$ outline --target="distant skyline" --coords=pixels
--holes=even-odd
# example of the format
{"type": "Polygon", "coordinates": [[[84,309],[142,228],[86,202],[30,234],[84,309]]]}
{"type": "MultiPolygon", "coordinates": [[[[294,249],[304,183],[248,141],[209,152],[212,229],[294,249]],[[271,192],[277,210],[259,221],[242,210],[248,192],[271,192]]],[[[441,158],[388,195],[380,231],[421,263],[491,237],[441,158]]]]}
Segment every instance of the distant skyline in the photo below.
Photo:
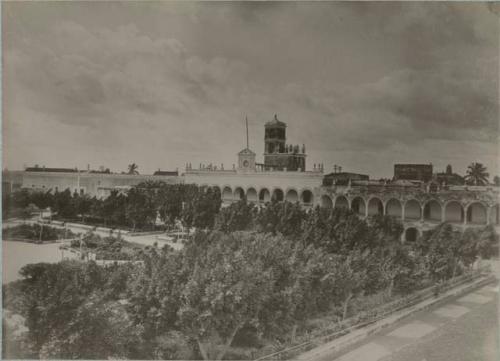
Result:
{"type": "Polygon", "coordinates": [[[237,153],[246,146],[245,117],[249,120],[250,148],[256,152],[259,163],[263,160],[264,124],[275,115],[287,124],[288,143],[306,145],[308,169],[321,162],[329,173],[337,163],[344,171],[366,173],[373,177],[392,177],[394,163],[433,163],[436,173],[452,163],[454,172],[464,174],[469,163],[480,162],[489,168],[490,180],[499,173],[499,5],[492,3],[364,2],[360,3],[336,2],[231,2],[6,2],[2,2],[3,58],[3,167],[13,170],[37,164],[41,166],[98,169],[101,165],[116,172],[126,171],[129,163],[139,164],[139,173],[151,173],[157,170],[182,170],[186,162],[198,167],[199,163],[231,166],[237,161],[237,153]]]}

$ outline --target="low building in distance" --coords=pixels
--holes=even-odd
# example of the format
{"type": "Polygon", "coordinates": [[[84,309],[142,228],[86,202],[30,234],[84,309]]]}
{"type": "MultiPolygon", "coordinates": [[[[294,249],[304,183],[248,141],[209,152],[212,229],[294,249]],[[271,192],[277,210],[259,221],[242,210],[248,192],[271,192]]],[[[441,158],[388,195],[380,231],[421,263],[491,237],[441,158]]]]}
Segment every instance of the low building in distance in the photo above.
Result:
{"type": "Polygon", "coordinates": [[[403,180],[416,181],[429,182],[433,177],[433,168],[432,164],[394,164],[394,180],[403,180]]]}

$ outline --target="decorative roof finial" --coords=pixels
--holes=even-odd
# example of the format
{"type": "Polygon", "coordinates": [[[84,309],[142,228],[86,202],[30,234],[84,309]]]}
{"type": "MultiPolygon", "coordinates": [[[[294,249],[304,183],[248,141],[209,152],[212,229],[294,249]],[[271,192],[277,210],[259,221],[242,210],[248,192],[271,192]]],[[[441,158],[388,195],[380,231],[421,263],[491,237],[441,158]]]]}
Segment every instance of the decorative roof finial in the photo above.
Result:
{"type": "Polygon", "coordinates": [[[274,115],[274,120],[277,121],[278,121],[277,114],[274,115]]]}

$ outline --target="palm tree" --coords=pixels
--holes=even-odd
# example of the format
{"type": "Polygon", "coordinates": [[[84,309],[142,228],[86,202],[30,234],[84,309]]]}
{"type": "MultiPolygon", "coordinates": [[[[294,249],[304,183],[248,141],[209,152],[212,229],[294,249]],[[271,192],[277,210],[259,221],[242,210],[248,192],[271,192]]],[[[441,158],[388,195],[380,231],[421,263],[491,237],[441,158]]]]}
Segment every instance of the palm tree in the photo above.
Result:
{"type": "Polygon", "coordinates": [[[490,182],[488,182],[489,173],[486,172],[487,168],[481,163],[473,163],[468,166],[465,178],[467,185],[486,185],[490,182]]]}
{"type": "Polygon", "coordinates": [[[128,165],[128,174],[139,174],[138,170],[137,172],[138,166],[136,163],[131,163],[133,164],[128,165]]]}

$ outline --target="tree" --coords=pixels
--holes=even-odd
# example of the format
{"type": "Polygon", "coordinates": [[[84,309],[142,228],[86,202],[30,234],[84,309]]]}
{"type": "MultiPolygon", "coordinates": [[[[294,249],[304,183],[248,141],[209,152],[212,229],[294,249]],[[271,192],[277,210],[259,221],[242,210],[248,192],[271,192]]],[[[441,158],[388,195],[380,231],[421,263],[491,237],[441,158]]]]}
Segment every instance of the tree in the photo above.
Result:
{"type": "Polygon", "coordinates": [[[154,202],[144,189],[137,187],[133,187],[127,192],[126,205],[126,215],[127,219],[131,224],[134,232],[137,226],[143,227],[145,225],[152,225],[156,217],[156,208],[154,202]]]}
{"type": "Polygon", "coordinates": [[[273,280],[271,270],[266,268],[264,260],[260,257],[264,244],[245,237],[241,234],[233,234],[227,235],[219,234],[204,254],[199,254],[196,264],[182,293],[182,305],[178,313],[180,326],[184,333],[196,340],[203,359],[222,359],[230,346],[237,332],[247,324],[258,324],[258,317],[272,288],[273,280]]]}
{"type": "Polygon", "coordinates": [[[425,278],[425,270],[424,266],[413,253],[411,247],[400,242],[395,242],[385,247],[378,249],[373,255],[372,259],[378,270],[375,274],[369,271],[370,285],[377,281],[381,281],[386,290],[389,297],[391,297],[394,290],[404,294],[409,293],[417,288],[419,283],[425,278]],[[378,280],[372,279],[374,275],[378,280]]]}
{"type": "Polygon", "coordinates": [[[329,218],[331,214],[331,211],[327,209],[319,207],[315,207],[313,211],[308,213],[302,225],[302,241],[305,246],[312,245],[319,248],[329,243],[329,235],[330,225],[329,218]]]}
{"type": "Polygon", "coordinates": [[[128,165],[128,174],[134,175],[139,174],[138,170],[136,169],[138,169],[138,165],[135,163],[133,163],[128,165]]]}
{"type": "Polygon", "coordinates": [[[55,211],[59,217],[66,218],[72,218],[76,217],[77,213],[76,206],[73,198],[69,189],[67,189],[62,192],[56,192],[54,195],[54,202],[53,206],[55,211]]]}
{"type": "MultiPolygon", "coordinates": [[[[180,299],[182,290],[192,270],[190,262],[183,262],[187,259],[183,254],[171,252],[167,249],[162,250],[153,247],[145,249],[140,258],[143,263],[143,267],[134,269],[127,286],[128,299],[130,303],[129,313],[134,324],[142,328],[141,337],[144,341],[145,352],[150,352],[154,347],[153,340],[175,330],[175,326],[178,321],[177,313],[181,304],[180,299]]],[[[151,358],[147,353],[139,356],[139,358],[151,358]]]]}
{"type": "Polygon", "coordinates": [[[304,221],[302,239],[306,245],[311,244],[321,248],[328,253],[343,254],[347,254],[356,249],[362,250],[373,247],[374,243],[371,237],[371,230],[365,220],[361,220],[355,213],[350,210],[342,209],[335,209],[325,210],[318,207],[314,211],[309,213],[304,221]]]}
{"type": "Polygon", "coordinates": [[[274,234],[278,233],[295,238],[299,237],[301,233],[302,222],[305,217],[305,213],[301,206],[297,203],[292,203],[287,201],[281,202],[273,201],[260,210],[256,218],[256,223],[259,230],[265,232],[270,232],[274,234]]]}
{"type": "Polygon", "coordinates": [[[87,195],[77,195],[74,199],[77,214],[80,215],[82,222],[85,222],[85,217],[88,216],[91,210],[92,204],[92,199],[87,195]]]}
{"type": "Polygon", "coordinates": [[[253,204],[247,203],[246,199],[243,199],[231,204],[229,207],[223,208],[217,216],[216,220],[215,229],[226,233],[245,230],[249,228],[252,225],[255,212],[255,208],[253,204]]]}
{"type": "Polygon", "coordinates": [[[219,212],[221,204],[221,199],[220,192],[211,187],[206,188],[197,188],[189,189],[189,193],[185,196],[184,208],[181,216],[183,224],[188,230],[193,226],[200,229],[213,229],[216,216],[219,212]]]}
{"type": "Polygon", "coordinates": [[[455,276],[460,262],[463,251],[463,247],[462,242],[464,237],[448,223],[443,223],[430,231],[424,233],[424,237],[421,237],[416,247],[420,252],[421,256],[425,257],[426,265],[427,269],[432,280],[437,281],[442,281],[455,276]]]}
{"type": "Polygon", "coordinates": [[[127,358],[128,350],[137,340],[133,332],[133,328],[129,327],[128,318],[124,307],[117,302],[102,302],[97,296],[91,296],[86,302],[79,306],[67,324],[59,329],[49,331],[49,340],[40,348],[39,357],[45,359],[55,358],[60,359],[122,359],[127,358]]]}
{"type": "Polygon", "coordinates": [[[93,263],[87,263],[83,264],[66,261],[54,264],[41,263],[28,265],[22,268],[20,273],[24,278],[23,297],[25,301],[23,315],[26,319],[26,323],[29,330],[29,338],[34,349],[39,350],[50,341],[54,334],[59,334],[74,316],[77,309],[93,291],[102,287],[103,283],[102,269],[93,263]],[[51,333],[46,331],[51,329],[51,333]]]}
{"type": "Polygon", "coordinates": [[[467,185],[471,185],[481,186],[489,184],[488,180],[489,174],[486,172],[487,168],[481,163],[472,163],[468,166],[465,178],[467,185]]]}
{"type": "Polygon", "coordinates": [[[162,182],[159,187],[156,199],[158,208],[160,214],[160,218],[166,223],[170,225],[174,225],[176,220],[180,219],[182,211],[182,207],[187,192],[186,189],[188,187],[193,187],[193,185],[176,184],[174,185],[166,184],[162,182]]]}
{"type": "Polygon", "coordinates": [[[377,215],[369,218],[369,225],[371,229],[372,233],[371,238],[371,247],[384,247],[387,245],[395,246],[401,243],[400,241],[404,228],[401,222],[395,218],[390,216],[384,215],[377,215]]]}
{"type": "Polygon", "coordinates": [[[363,252],[355,251],[346,256],[341,256],[331,257],[330,268],[330,272],[324,276],[321,280],[324,286],[330,288],[336,297],[337,301],[342,304],[342,320],[346,319],[350,301],[355,297],[363,292],[365,288],[367,278],[366,267],[363,267],[369,252],[363,252]]]}

